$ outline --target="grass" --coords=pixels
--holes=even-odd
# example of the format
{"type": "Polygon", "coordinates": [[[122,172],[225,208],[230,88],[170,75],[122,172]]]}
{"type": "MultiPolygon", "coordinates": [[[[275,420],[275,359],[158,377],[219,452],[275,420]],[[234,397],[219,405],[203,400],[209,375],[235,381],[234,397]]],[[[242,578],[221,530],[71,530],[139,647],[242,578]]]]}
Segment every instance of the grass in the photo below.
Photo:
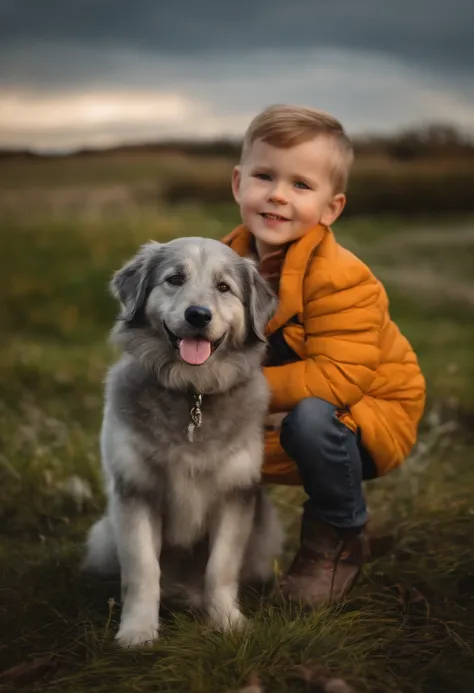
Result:
{"type": "MultiPolygon", "coordinates": [[[[429,403],[416,450],[402,469],[367,485],[373,536],[373,557],[346,603],[308,615],[281,603],[277,594],[244,594],[244,608],[253,621],[247,634],[222,637],[207,630],[204,624],[178,604],[165,606],[162,638],[152,649],[122,652],[112,642],[119,618],[119,583],[85,579],[78,572],[85,532],[103,507],[97,442],[102,403],[102,384],[106,368],[116,356],[105,341],[117,307],[105,291],[109,277],[142,241],[198,233],[219,237],[237,222],[235,209],[227,206],[203,207],[190,205],[153,213],[136,211],[122,218],[52,218],[10,212],[2,219],[0,241],[0,383],[0,673],[0,689],[80,693],[117,690],[214,692],[239,690],[256,671],[265,691],[324,690],[307,680],[322,667],[360,691],[413,693],[474,690],[474,481],[472,424],[474,409],[473,310],[462,291],[455,295],[435,290],[437,285],[461,280],[467,297],[473,281],[465,269],[472,242],[422,246],[429,234],[454,234],[453,220],[416,225],[398,220],[350,220],[335,227],[339,237],[386,277],[393,315],[416,348],[429,385],[429,403]],[[414,291],[409,279],[421,260],[433,269],[434,285],[414,291]]],[[[301,491],[279,487],[271,489],[288,531],[288,544],[280,564],[283,569],[296,545],[301,491]]]]}

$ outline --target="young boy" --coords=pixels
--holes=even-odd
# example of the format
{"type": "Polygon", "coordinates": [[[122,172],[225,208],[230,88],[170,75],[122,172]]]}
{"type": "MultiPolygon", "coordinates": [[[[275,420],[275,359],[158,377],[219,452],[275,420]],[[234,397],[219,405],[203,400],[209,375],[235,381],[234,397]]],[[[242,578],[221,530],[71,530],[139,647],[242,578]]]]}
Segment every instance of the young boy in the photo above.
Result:
{"type": "Polygon", "coordinates": [[[337,243],[330,228],[344,209],[346,198],[344,193],[353,157],[352,146],[340,123],[326,113],[302,107],[273,106],[260,113],[251,123],[245,135],[240,165],[233,170],[232,189],[244,223],[223,240],[242,256],[254,256],[262,273],[279,294],[279,307],[267,327],[268,355],[264,370],[273,395],[266,434],[263,480],[283,484],[302,484],[309,500],[304,505],[299,550],[281,586],[286,597],[314,606],[342,598],[353,583],[368,555],[367,514],[362,481],[382,475],[401,464],[414,444],[425,401],[425,383],[412,348],[389,316],[386,292],[365,264],[337,243]]]}

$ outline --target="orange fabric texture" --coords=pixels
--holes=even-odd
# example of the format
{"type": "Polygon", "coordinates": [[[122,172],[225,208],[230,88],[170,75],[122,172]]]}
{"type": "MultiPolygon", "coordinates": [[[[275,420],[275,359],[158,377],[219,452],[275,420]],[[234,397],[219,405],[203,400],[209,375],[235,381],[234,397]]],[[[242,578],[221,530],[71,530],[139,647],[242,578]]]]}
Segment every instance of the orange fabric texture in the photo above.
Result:
{"type": "MultiPolygon", "coordinates": [[[[263,368],[271,390],[271,412],[291,411],[305,397],[319,397],[333,404],[343,411],[340,418],[352,430],[360,430],[362,443],[372,457],[380,475],[401,464],[415,443],[418,425],[425,406],[425,382],[412,347],[389,316],[387,295],[382,285],[363,262],[337,243],[331,230],[319,225],[290,245],[282,264],[279,288],[279,304],[275,314],[266,327],[268,336],[282,327],[285,340],[301,359],[293,363],[263,368]],[[289,322],[296,315],[299,322],[289,322]]],[[[264,474],[265,480],[277,483],[300,484],[297,468],[280,447],[278,431],[267,431],[266,436],[264,474]]],[[[240,226],[222,240],[241,256],[251,255],[252,237],[245,227],[240,226]]]]}

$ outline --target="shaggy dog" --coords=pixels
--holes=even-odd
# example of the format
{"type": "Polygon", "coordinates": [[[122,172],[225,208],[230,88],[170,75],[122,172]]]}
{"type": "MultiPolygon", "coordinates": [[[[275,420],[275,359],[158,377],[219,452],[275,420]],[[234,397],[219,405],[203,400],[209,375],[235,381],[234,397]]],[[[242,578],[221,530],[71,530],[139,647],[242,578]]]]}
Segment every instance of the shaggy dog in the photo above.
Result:
{"type": "Polygon", "coordinates": [[[103,574],[120,572],[122,587],[122,614],[117,638],[121,645],[140,645],[158,637],[160,590],[184,590],[191,601],[204,607],[213,626],[223,630],[245,624],[238,603],[238,587],[242,582],[269,579],[283,536],[274,510],[259,482],[263,457],[263,428],[270,395],[261,368],[265,347],[264,329],[276,306],[276,299],[253,265],[220,242],[201,238],[182,238],[166,243],[149,242],[112,278],[111,289],[123,308],[112,333],[112,342],[121,347],[124,356],[110,369],[106,384],[101,451],[108,504],[105,514],[91,529],[83,568],[103,574]]]}

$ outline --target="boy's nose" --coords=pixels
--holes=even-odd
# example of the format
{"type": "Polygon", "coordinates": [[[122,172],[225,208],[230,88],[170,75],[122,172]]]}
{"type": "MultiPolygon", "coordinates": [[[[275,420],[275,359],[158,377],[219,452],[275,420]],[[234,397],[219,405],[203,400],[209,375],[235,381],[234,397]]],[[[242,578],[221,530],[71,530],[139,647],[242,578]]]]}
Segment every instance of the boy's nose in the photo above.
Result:
{"type": "Polygon", "coordinates": [[[271,193],[268,200],[274,203],[283,205],[287,204],[287,200],[281,188],[275,188],[271,193]]]}

